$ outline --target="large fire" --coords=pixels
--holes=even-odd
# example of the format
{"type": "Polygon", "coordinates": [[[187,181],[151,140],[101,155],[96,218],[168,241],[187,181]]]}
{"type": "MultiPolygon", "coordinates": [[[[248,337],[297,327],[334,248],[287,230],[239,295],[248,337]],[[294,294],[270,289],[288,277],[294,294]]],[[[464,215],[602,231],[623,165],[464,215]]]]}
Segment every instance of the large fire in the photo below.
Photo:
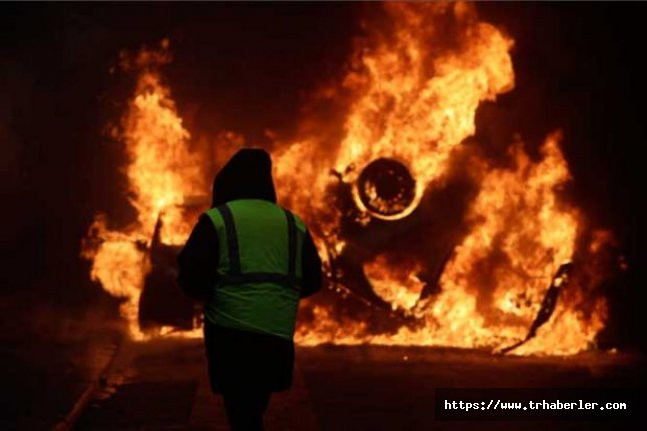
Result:
{"type": "MultiPolygon", "coordinates": [[[[464,141],[475,133],[475,115],[479,104],[513,88],[512,39],[492,25],[478,21],[472,5],[443,3],[386,3],[383,8],[389,25],[358,43],[345,75],[336,85],[338,91],[350,94],[338,141],[333,143],[313,126],[295,142],[277,142],[274,148],[275,173],[280,203],[303,216],[314,235],[329,276],[329,292],[340,303],[353,289],[334,266],[352,243],[341,226],[348,222],[367,228],[377,218],[382,223],[403,223],[417,212],[421,230],[428,221],[420,208],[426,196],[444,188],[455,165],[468,163],[465,175],[476,188],[460,222],[464,232],[453,246],[430,293],[423,295],[430,282],[420,275],[433,257],[408,253],[396,243],[391,249],[369,254],[359,268],[376,296],[406,318],[396,329],[377,331],[366,321],[364,313],[341,313],[333,302],[314,299],[302,302],[302,311],[310,317],[299,325],[295,341],[308,346],[322,343],[359,344],[364,343],[499,348],[524,338],[540,308],[545,294],[561,264],[576,260],[578,244],[586,240],[584,218],[577,208],[559,199],[559,188],[570,180],[569,167],[560,149],[561,134],[557,131],[548,134],[536,161],[527,154],[521,142],[510,142],[505,164],[495,166],[477,151],[463,152],[464,141]],[[338,189],[347,186],[355,209],[350,213],[336,205],[338,189]],[[367,181],[362,182],[372,161],[387,160],[367,181]],[[411,185],[411,191],[388,191],[389,180],[411,185]]],[[[137,219],[125,227],[109,227],[106,216],[98,215],[85,242],[84,256],[92,261],[92,276],[112,295],[123,298],[122,312],[137,340],[154,334],[140,330],[137,313],[145,277],[152,269],[148,251],[159,219],[162,244],[181,245],[196,219],[184,210],[197,193],[206,193],[213,170],[213,154],[202,154],[191,147],[191,138],[160,75],[159,66],[169,60],[167,40],[158,51],[144,50],[127,64],[138,72],[137,87],[114,137],[125,146],[129,201],[137,213],[137,219]]],[[[591,347],[607,316],[604,299],[591,294],[592,289],[576,277],[563,291],[550,318],[530,341],[514,351],[519,354],[573,354],[591,347]]],[[[609,234],[597,233],[595,246],[584,247],[590,255],[595,254],[609,234]]],[[[218,161],[233,148],[214,145],[218,161]]],[[[420,236],[419,242],[433,242],[436,238],[420,236]]],[[[161,328],[155,334],[168,332],[168,328],[161,328]]]]}

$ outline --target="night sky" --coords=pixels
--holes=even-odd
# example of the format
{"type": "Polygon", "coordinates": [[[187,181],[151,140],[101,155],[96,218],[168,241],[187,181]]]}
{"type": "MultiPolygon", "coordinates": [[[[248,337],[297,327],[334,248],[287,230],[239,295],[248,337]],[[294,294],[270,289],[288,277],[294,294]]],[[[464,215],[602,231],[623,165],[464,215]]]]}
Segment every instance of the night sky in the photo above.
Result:
{"type": "MultiPolygon", "coordinates": [[[[205,134],[225,129],[242,133],[249,143],[268,144],[264,131],[269,128],[284,138],[296,133],[301,109],[314,87],[339,77],[351,52],[353,38],[361,35],[360,18],[380,5],[359,3],[193,4],[4,4],[0,5],[0,165],[2,169],[2,298],[3,309],[15,309],[15,302],[38,300],[72,311],[106,299],[99,286],[88,281],[89,264],[78,259],[80,241],[98,209],[127,220],[130,210],[124,204],[125,179],[118,169],[124,154],[106,133],[107,125],[118,121],[134,83],[132,75],[112,72],[122,50],[134,52],[144,45],[156,46],[163,37],[170,38],[174,61],[162,70],[189,130],[205,134]]],[[[615,292],[611,303],[624,337],[618,343],[634,345],[646,338],[637,329],[645,323],[643,308],[647,302],[640,265],[644,265],[645,218],[643,185],[646,169],[642,154],[647,135],[644,117],[647,87],[643,65],[645,4],[587,4],[579,3],[477,4],[480,18],[505,29],[516,41],[512,54],[516,76],[516,89],[479,109],[477,139],[499,141],[519,132],[531,149],[556,127],[564,129],[563,147],[575,180],[569,193],[596,225],[613,228],[632,269],[625,284],[615,292]]]]}

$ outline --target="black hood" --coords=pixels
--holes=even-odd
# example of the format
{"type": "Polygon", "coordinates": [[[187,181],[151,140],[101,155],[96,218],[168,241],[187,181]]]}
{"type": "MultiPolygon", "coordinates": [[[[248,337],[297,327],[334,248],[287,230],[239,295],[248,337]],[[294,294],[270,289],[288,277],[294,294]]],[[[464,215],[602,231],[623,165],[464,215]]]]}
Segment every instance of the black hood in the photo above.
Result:
{"type": "Polygon", "coordinates": [[[276,203],[276,195],[272,177],[272,163],[269,153],[262,149],[241,149],[234,155],[216,175],[213,185],[213,196],[212,207],[216,207],[233,200],[242,199],[261,199],[276,203]]]}

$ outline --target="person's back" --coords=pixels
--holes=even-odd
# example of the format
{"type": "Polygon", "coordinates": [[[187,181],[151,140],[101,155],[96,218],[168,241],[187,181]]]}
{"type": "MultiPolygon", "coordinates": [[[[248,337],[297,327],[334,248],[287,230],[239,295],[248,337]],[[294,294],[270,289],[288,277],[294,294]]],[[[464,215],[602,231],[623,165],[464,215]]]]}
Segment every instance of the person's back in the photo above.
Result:
{"type": "Polygon", "coordinates": [[[305,225],[298,217],[270,202],[258,199],[246,199],[233,201],[206,212],[214,225],[220,242],[220,249],[227,252],[219,259],[218,272],[222,275],[219,288],[215,290],[213,298],[205,304],[205,316],[210,322],[227,327],[269,334],[290,340],[292,339],[300,294],[300,284],[302,276],[302,266],[300,256],[306,232],[305,225]]]}
{"type": "Polygon", "coordinates": [[[271,160],[265,150],[240,150],[217,175],[214,184],[212,207],[200,219],[178,259],[180,267],[179,282],[185,293],[205,301],[205,341],[211,384],[215,393],[222,393],[232,429],[262,429],[262,414],[268,403],[270,393],[287,389],[291,386],[294,357],[293,337],[299,299],[315,292],[321,287],[321,263],[312,239],[300,218],[277,205],[271,174],[271,160]]]}

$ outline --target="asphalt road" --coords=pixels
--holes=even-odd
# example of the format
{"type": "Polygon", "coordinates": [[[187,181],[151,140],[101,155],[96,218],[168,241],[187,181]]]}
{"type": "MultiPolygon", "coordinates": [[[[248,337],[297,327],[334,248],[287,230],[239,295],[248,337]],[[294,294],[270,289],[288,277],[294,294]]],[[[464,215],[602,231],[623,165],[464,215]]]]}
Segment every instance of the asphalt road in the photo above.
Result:
{"type": "Polygon", "coordinates": [[[42,319],[42,327],[25,329],[29,323],[25,323],[34,313],[26,313],[18,319],[14,318],[16,313],[15,309],[3,314],[8,317],[0,330],[0,343],[2,350],[0,357],[0,430],[47,430],[64,418],[106,367],[114,356],[123,338],[123,331],[105,325],[98,325],[94,328],[89,326],[86,319],[71,319],[64,323],[54,315],[50,315],[51,319],[42,319]]]}
{"type": "MultiPolygon", "coordinates": [[[[590,353],[568,358],[529,358],[492,356],[487,352],[432,348],[364,346],[320,346],[298,349],[294,385],[291,391],[273,395],[265,420],[267,430],[454,430],[489,429],[520,430],[636,429],[637,424],[631,423],[559,421],[510,422],[439,421],[434,418],[435,389],[445,387],[644,387],[646,373],[643,359],[625,354],[590,353]]],[[[224,430],[228,429],[221,398],[210,393],[206,372],[203,348],[200,340],[167,339],[143,343],[130,343],[123,346],[106,379],[76,423],[75,430],[128,429],[167,430],[173,429],[224,430]]]]}

